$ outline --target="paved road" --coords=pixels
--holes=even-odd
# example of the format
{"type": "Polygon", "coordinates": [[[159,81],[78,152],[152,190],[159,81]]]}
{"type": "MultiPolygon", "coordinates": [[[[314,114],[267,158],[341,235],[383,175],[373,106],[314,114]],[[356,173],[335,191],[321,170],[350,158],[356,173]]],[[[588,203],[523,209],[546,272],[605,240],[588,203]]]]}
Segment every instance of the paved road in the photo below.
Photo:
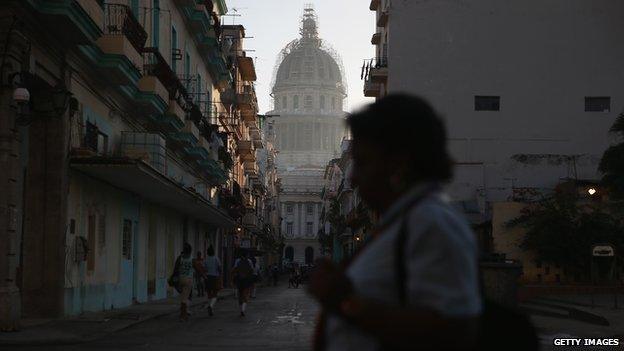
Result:
{"type": "Polygon", "coordinates": [[[219,302],[215,308],[215,316],[209,317],[205,310],[193,310],[193,315],[188,322],[180,322],[177,316],[172,315],[151,320],[92,343],[54,348],[47,347],[27,349],[32,350],[182,350],[310,350],[310,338],[313,330],[316,307],[303,288],[289,289],[284,286],[259,289],[257,298],[249,304],[246,317],[239,317],[237,302],[232,297],[219,302]]]}

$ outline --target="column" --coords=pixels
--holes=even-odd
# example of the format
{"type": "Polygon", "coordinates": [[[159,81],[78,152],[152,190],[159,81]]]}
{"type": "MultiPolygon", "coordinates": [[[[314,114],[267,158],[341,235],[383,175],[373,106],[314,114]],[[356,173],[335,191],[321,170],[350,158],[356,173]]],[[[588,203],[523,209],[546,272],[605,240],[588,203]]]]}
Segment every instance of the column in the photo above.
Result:
{"type": "Polygon", "coordinates": [[[17,225],[21,210],[17,203],[19,196],[17,177],[19,170],[19,149],[18,132],[14,127],[14,115],[9,108],[12,98],[12,89],[3,89],[0,93],[0,169],[5,170],[0,173],[0,220],[0,331],[11,331],[18,330],[21,313],[20,291],[16,285],[17,247],[18,237],[17,225]]]}

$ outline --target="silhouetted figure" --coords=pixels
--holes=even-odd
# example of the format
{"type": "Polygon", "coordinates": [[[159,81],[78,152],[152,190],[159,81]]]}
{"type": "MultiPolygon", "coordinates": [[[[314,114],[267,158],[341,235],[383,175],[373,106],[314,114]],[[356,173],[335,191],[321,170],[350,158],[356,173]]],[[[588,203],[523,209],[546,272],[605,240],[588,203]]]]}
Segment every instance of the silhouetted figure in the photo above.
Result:
{"type": "Polygon", "coordinates": [[[332,350],[427,349],[469,349],[476,343],[478,322],[482,309],[478,280],[477,249],[474,236],[466,220],[452,208],[442,190],[442,184],[450,180],[452,175],[452,163],[448,153],[445,127],[441,119],[427,102],[419,98],[406,95],[390,95],[348,117],[347,122],[353,137],[351,148],[353,162],[352,183],[364,201],[381,215],[377,229],[368,242],[352,259],[345,270],[328,261],[319,261],[310,283],[310,291],[320,302],[325,312],[317,329],[316,348],[332,350]]]}
{"type": "Polygon", "coordinates": [[[247,257],[246,253],[241,253],[239,258],[235,262],[232,274],[237,291],[238,300],[240,308],[240,316],[244,317],[251,290],[253,283],[253,266],[251,261],[247,257]]]}

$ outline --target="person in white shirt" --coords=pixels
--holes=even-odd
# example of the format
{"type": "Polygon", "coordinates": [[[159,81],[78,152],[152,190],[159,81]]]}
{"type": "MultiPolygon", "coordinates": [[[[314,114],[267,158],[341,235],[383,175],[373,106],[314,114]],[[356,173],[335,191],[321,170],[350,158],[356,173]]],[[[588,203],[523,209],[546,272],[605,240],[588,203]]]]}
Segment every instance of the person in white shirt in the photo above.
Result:
{"type": "Polygon", "coordinates": [[[452,208],[442,190],[442,184],[452,178],[452,162],[448,154],[444,124],[429,104],[420,98],[406,95],[388,95],[347,119],[353,138],[351,149],[353,160],[352,182],[367,205],[381,214],[381,219],[369,242],[354,256],[345,270],[327,261],[320,261],[310,280],[309,291],[320,303],[324,311],[317,327],[315,350],[367,351],[393,349],[470,349],[476,344],[479,318],[482,311],[478,280],[477,249],[475,237],[466,220],[452,208]]]}

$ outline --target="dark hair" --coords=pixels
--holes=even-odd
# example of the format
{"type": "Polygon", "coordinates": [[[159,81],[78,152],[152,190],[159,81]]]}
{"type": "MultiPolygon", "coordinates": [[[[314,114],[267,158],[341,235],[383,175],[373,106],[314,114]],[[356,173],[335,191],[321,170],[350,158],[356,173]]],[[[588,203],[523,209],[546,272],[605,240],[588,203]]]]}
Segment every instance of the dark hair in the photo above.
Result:
{"type": "Polygon", "coordinates": [[[408,181],[432,180],[437,181],[449,181],[452,177],[452,161],[447,149],[447,137],[444,123],[429,103],[422,98],[405,94],[391,94],[376,101],[360,111],[350,115],[347,119],[347,124],[350,128],[354,140],[363,140],[378,146],[382,151],[391,155],[397,155],[405,157],[409,168],[408,181]]]}
{"type": "Polygon", "coordinates": [[[207,255],[210,256],[214,256],[215,254],[215,252],[213,246],[209,246],[207,250],[207,255]]]}
{"type": "Polygon", "coordinates": [[[183,253],[187,255],[192,253],[192,246],[188,243],[184,243],[183,248],[183,253]]]}

